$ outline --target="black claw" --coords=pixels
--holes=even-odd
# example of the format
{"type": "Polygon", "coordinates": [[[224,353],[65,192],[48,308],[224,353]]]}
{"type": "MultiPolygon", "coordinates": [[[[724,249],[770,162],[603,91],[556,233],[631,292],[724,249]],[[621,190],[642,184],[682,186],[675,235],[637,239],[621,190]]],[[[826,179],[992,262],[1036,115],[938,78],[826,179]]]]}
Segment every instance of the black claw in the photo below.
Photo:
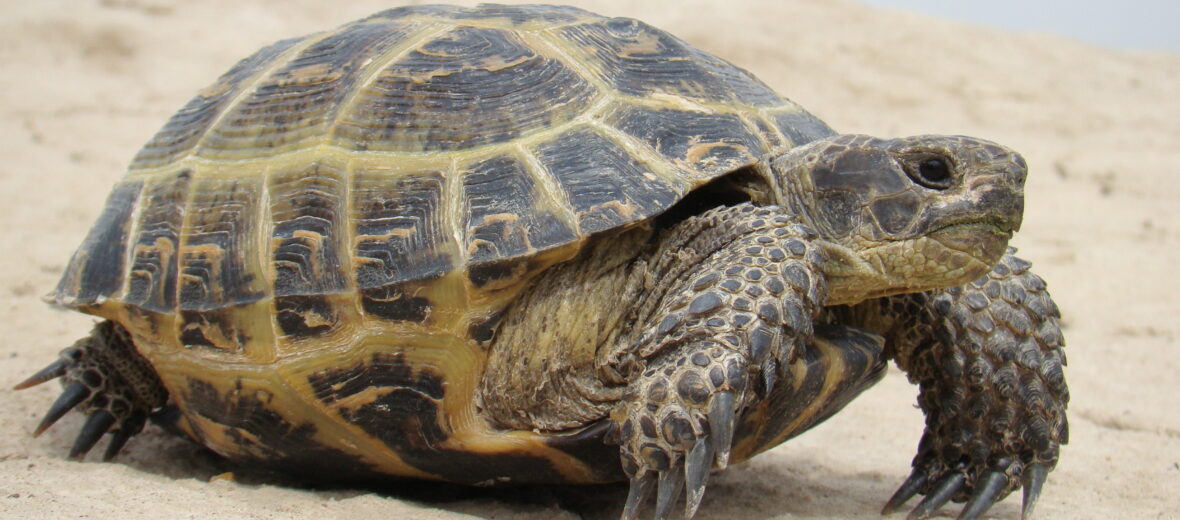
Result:
{"type": "Polygon", "coordinates": [[[677,464],[673,464],[669,470],[660,472],[655,516],[657,520],[666,520],[677,498],[684,488],[684,473],[680,471],[677,464]]]}
{"type": "Polygon", "coordinates": [[[137,411],[121,424],[117,430],[112,433],[112,437],[104,453],[103,458],[104,462],[109,461],[114,458],[130,438],[142,430],[146,422],[146,415],[137,411]]]}
{"type": "Polygon", "coordinates": [[[695,514],[703,497],[713,460],[713,454],[709,440],[706,435],[698,439],[688,455],[685,467],[686,495],[685,519],[690,520],[695,514]]]}
{"type": "Polygon", "coordinates": [[[1005,474],[995,471],[989,471],[981,477],[972,496],[959,515],[958,520],[974,520],[984,514],[991,506],[995,504],[998,498],[1008,485],[1008,478],[1005,474]]]}
{"type": "Polygon", "coordinates": [[[98,410],[89,417],[75,440],[75,444],[71,449],[68,455],[69,459],[78,460],[84,457],[109,429],[115,423],[116,419],[111,413],[105,410],[98,410]]]}
{"type": "Polygon", "coordinates": [[[1048,470],[1043,464],[1034,464],[1029,466],[1025,469],[1023,481],[1024,490],[1023,495],[1022,516],[1022,520],[1031,520],[1035,506],[1047,477],[1048,470]]]}
{"type": "Polygon", "coordinates": [[[923,499],[907,517],[907,520],[920,520],[928,517],[936,510],[948,502],[961,490],[965,483],[965,476],[959,472],[945,477],[939,484],[937,488],[923,499]]]}
{"type": "Polygon", "coordinates": [[[629,493],[621,516],[621,520],[635,520],[639,513],[643,503],[650,494],[656,481],[656,477],[650,472],[644,471],[641,476],[637,476],[631,479],[630,484],[629,493]]]}
{"type": "Polygon", "coordinates": [[[65,387],[63,392],[51,406],[49,410],[38,426],[34,431],[33,436],[37,437],[56,422],[69,411],[89,397],[91,392],[87,386],[78,381],[74,381],[65,387]]]}
{"type": "Polygon", "coordinates": [[[928,477],[926,473],[919,469],[915,468],[908,478],[901,485],[895,492],[882,509],[881,514],[888,515],[896,510],[916,494],[926,482],[928,477]]]}
{"type": "Polygon", "coordinates": [[[731,391],[722,391],[714,394],[710,405],[709,416],[710,436],[712,444],[712,450],[715,454],[717,467],[722,470],[727,466],[731,448],[736,416],[736,394],[731,391]]]}
{"type": "Polygon", "coordinates": [[[58,359],[57,361],[42,369],[24,381],[14,386],[14,390],[21,390],[35,386],[63,375],[68,371],[69,363],[64,359],[58,359]]]}

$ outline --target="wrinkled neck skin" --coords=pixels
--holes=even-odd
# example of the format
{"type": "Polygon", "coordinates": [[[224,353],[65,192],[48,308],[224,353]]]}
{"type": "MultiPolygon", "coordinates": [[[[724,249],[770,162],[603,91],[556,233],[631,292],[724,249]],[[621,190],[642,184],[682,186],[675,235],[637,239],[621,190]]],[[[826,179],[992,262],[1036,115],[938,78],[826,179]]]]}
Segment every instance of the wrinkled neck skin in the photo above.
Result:
{"type": "Polygon", "coordinates": [[[1009,161],[1003,154],[1010,152],[998,145],[968,138],[929,136],[892,140],[853,135],[842,135],[813,142],[767,160],[758,167],[773,185],[770,203],[785,207],[819,233],[827,261],[823,269],[830,289],[828,305],[850,304],[878,297],[962,285],[986,273],[1002,256],[1013,229],[1018,227],[1022,209],[1023,159],[1009,161]],[[914,184],[898,161],[897,148],[929,142],[952,149],[963,141],[972,157],[962,158],[965,172],[957,184],[941,191],[914,184]],[[969,148],[978,142],[997,158],[971,162],[979,154],[969,148]]]}

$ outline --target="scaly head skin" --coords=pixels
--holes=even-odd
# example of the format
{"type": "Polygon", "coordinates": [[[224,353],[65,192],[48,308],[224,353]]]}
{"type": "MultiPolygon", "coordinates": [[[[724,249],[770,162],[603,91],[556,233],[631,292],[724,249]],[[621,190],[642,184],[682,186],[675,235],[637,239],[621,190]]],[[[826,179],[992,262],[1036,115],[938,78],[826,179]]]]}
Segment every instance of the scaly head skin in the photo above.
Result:
{"type": "Polygon", "coordinates": [[[1023,208],[1023,187],[1028,167],[1020,154],[995,143],[970,137],[926,135],[884,140],[866,135],[841,135],[804,145],[772,160],[771,167],[778,189],[778,203],[804,218],[821,234],[830,261],[823,267],[829,283],[829,305],[855,303],[870,298],[963,284],[987,272],[1001,257],[1013,232],[1020,227],[1023,208]]]}

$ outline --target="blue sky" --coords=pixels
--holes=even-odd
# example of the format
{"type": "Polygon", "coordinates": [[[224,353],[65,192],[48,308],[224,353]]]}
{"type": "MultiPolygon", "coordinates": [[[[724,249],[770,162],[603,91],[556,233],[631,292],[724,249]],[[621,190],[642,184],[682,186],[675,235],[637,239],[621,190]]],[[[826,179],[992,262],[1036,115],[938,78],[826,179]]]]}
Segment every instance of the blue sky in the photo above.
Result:
{"type": "Polygon", "coordinates": [[[859,0],[868,4],[920,12],[1009,30],[1053,33],[1104,46],[1130,50],[1161,50],[1180,52],[1180,0],[982,0],[859,0]]]}

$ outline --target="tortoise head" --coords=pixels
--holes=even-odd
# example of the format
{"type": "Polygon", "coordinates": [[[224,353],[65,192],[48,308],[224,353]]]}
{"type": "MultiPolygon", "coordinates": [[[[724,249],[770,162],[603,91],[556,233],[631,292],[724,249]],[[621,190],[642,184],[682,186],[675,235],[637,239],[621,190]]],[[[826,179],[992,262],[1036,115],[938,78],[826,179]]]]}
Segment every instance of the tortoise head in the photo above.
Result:
{"type": "Polygon", "coordinates": [[[854,303],[868,298],[960,285],[986,273],[1005,252],[1008,240],[1021,224],[1023,208],[1023,188],[1028,166],[1019,154],[1001,145],[971,137],[925,135],[886,140],[865,135],[840,135],[806,144],[772,160],[779,201],[810,224],[821,235],[830,260],[824,268],[829,284],[829,304],[854,303]]]}

